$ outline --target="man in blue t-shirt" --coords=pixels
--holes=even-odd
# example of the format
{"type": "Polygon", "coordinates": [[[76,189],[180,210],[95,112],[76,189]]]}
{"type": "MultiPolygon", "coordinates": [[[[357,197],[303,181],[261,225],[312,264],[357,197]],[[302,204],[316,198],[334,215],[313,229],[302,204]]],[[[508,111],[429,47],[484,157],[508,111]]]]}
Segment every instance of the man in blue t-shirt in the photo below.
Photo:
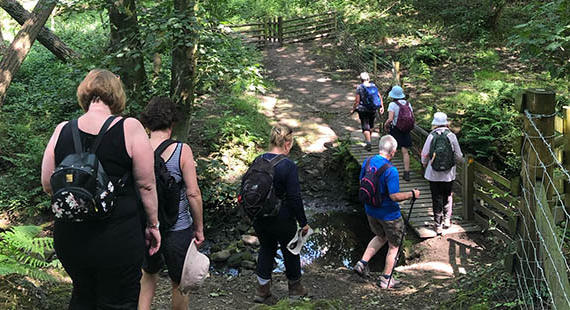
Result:
{"type": "MultiPolygon", "coordinates": [[[[398,203],[405,200],[420,197],[420,191],[416,189],[408,192],[400,192],[399,185],[399,177],[397,169],[392,166],[379,176],[378,190],[383,198],[382,203],[380,208],[375,207],[365,204],[365,209],[370,227],[375,236],[369,243],[361,259],[354,267],[355,272],[362,276],[366,275],[368,262],[388,241],[388,251],[386,257],[384,270],[379,283],[381,288],[392,288],[400,282],[390,278],[393,270],[400,243],[403,237],[404,231],[404,223],[398,203]]],[[[390,135],[384,135],[379,142],[379,155],[375,155],[370,162],[370,166],[379,169],[386,163],[389,163],[395,154],[397,149],[397,141],[390,135]]],[[[365,169],[365,163],[363,163],[360,174],[360,178],[364,177],[365,169]]]]}

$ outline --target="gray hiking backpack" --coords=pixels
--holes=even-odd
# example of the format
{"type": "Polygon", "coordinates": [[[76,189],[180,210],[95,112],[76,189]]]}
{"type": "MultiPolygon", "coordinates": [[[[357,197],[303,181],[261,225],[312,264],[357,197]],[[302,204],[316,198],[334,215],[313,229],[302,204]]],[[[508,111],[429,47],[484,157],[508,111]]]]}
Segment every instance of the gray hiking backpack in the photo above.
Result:
{"type": "Polygon", "coordinates": [[[434,160],[431,163],[432,169],[436,171],[446,171],[450,169],[455,165],[455,161],[453,149],[450,141],[447,136],[451,131],[447,129],[441,132],[433,131],[431,134],[433,138],[430,147],[429,158],[434,160]]]}

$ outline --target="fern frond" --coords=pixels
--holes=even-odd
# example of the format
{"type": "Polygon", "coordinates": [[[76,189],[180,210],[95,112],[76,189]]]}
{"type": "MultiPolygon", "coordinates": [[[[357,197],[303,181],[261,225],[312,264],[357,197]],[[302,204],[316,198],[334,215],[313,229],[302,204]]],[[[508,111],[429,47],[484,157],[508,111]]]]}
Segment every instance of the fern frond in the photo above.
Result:
{"type": "Polygon", "coordinates": [[[55,267],[60,267],[61,263],[57,260],[50,262],[46,261],[46,252],[53,250],[53,239],[48,237],[37,237],[41,231],[41,227],[35,226],[18,226],[12,228],[8,231],[0,233],[0,275],[17,274],[28,276],[40,280],[51,281],[55,280],[53,276],[45,272],[42,268],[55,267]]]}

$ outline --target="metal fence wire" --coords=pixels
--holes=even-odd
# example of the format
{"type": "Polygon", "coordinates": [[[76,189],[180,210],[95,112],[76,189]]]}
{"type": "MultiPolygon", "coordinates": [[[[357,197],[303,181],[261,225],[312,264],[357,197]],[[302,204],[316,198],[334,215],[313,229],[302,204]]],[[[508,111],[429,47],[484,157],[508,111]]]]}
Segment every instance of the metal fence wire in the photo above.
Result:
{"type": "Polygon", "coordinates": [[[525,132],[523,137],[522,158],[522,181],[521,226],[515,240],[519,248],[516,255],[516,275],[519,298],[525,302],[521,307],[525,309],[570,309],[570,295],[568,283],[568,277],[570,270],[568,263],[569,251],[568,238],[570,234],[568,227],[570,216],[565,205],[565,194],[556,181],[560,179],[560,174],[566,182],[570,181],[570,175],[558,159],[551,144],[552,137],[544,136],[535,123],[537,119],[555,116],[532,114],[525,109],[524,116],[532,128],[531,133],[525,132]]]}

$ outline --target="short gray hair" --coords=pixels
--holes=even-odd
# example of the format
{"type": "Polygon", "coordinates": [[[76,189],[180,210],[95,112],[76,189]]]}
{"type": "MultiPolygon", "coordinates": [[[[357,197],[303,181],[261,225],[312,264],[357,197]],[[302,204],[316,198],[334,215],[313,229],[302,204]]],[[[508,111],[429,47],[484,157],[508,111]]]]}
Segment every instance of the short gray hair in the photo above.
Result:
{"type": "Polygon", "coordinates": [[[389,135],[385,135],[380,138],[379,143],[379,152],[381,152],[389,154],[396,150],[397,148],[397,142],[395,138],[393,136],[389,135]]]}
{"type": "Polygon", "coordinates": [[[370,79],[370,77],[368,73],[366,72],[362,72],[360,75],[360,77],[361,81],[366,82],[364,81],[369,81],[370,79]]]}

